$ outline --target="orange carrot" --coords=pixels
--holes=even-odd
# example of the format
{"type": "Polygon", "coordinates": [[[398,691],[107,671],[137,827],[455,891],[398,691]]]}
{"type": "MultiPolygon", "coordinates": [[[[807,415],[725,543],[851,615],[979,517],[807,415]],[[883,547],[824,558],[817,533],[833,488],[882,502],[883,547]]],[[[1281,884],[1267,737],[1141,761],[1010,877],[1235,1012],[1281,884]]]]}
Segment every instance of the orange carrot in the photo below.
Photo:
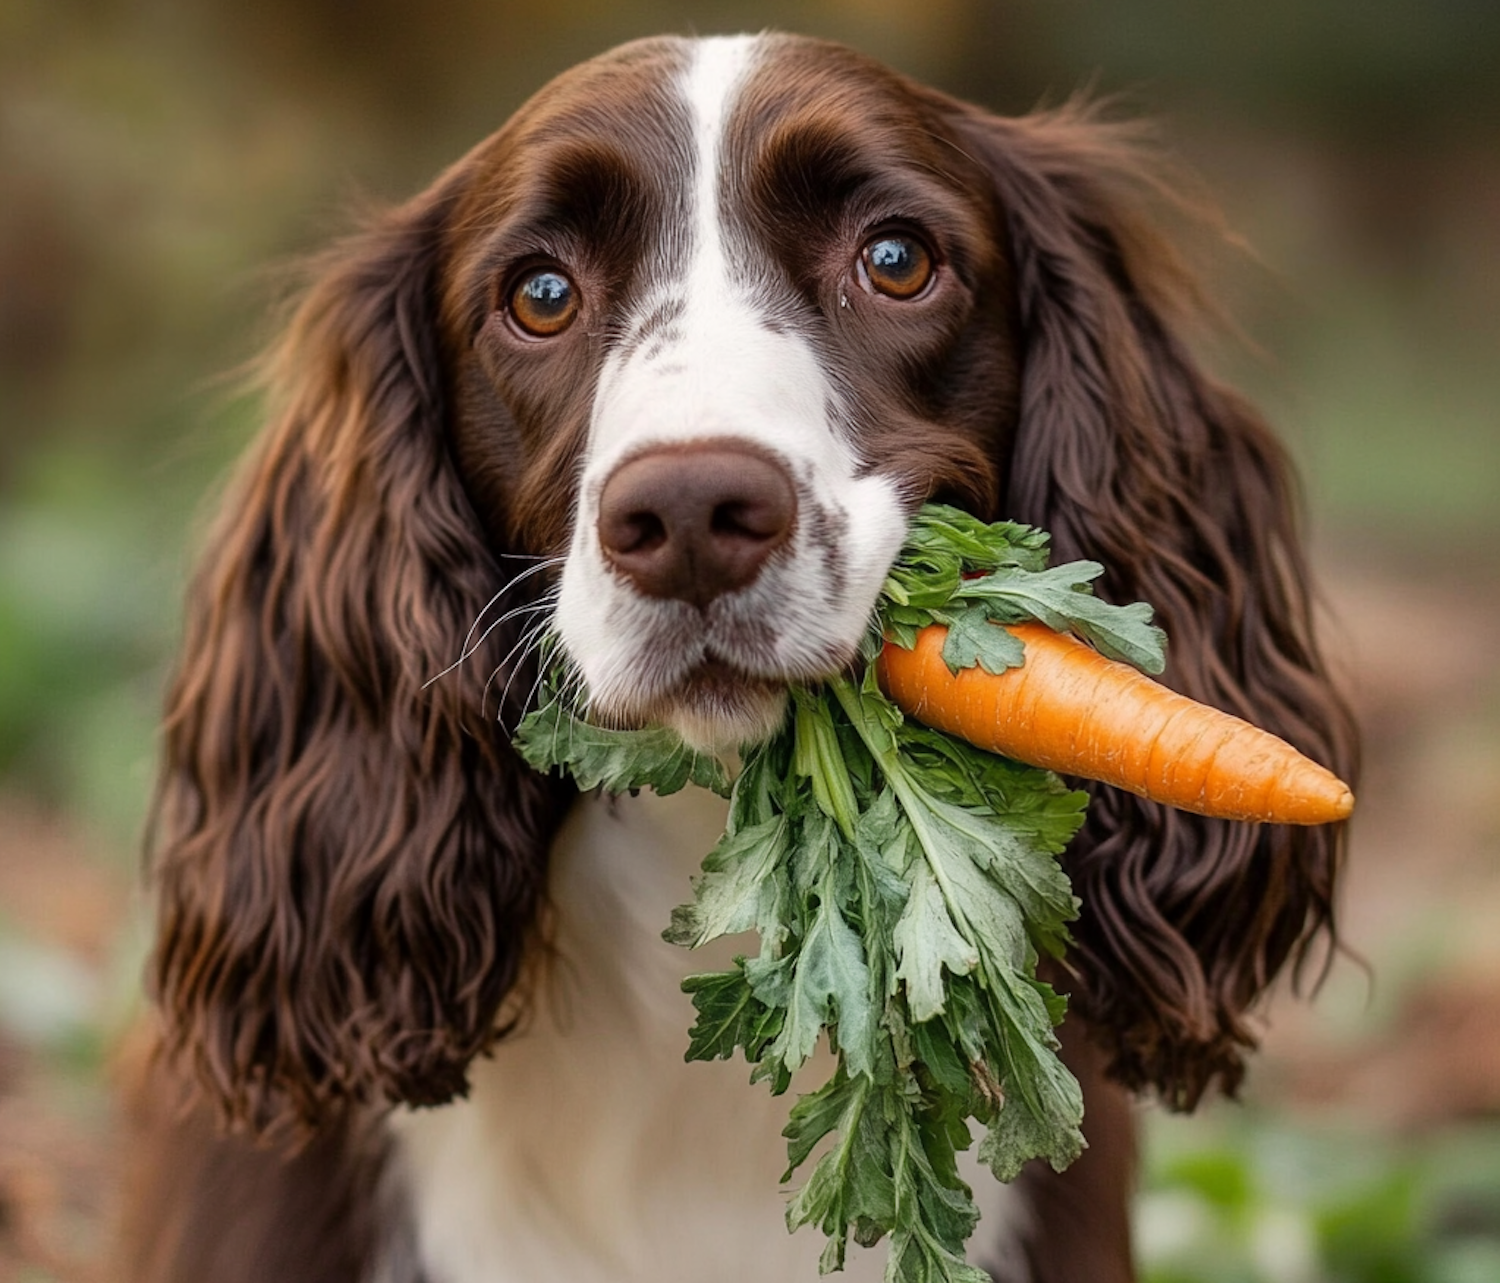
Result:
{"type": "Polygon", "coordinates": [[[1319,824],[1348,817],[1355,801],[1347,785],[1281,739],[1238,718],[1169,690],[1127,665],[1107,659],[1080,641],[1035,622],[1008,627],[1025,647],[1025,665],[995,676],[977,667],[952,674],[940,656],[947,630],[938,624],[922,629],[912,651],[888,642],[880,659],[880,678],[888,696],[908,714],[930,726],[1025,763],[1114,785],[1142,796],[1201,814],[1222,818],[1292,824],[1319,824]]]}

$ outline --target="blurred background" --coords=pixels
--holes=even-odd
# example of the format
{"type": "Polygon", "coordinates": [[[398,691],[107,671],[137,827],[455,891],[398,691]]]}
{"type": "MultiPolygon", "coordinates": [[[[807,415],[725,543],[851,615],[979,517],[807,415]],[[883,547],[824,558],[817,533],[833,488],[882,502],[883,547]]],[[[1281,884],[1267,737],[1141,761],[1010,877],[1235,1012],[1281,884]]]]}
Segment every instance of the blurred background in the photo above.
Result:
{"type": "Polygon", "coordinates": [[[1500,10],[1493,0],[1264,0],[1249,6],[1174,0],[819,0],[687,5],[639,0],[451,0],[447,4],[322,0],[0,0],[0,1283],[100,1279],[118,1135],[108,1084],[108,1059],[135,1007],[143,940],[137,845],[154,753],[154,713],[177,626],[180,585],[206,496],[256,424],[227,377],[264,342],[275,268],[339,231],[355,198],[397,199],[419,188],[558,70],[638,34],[782,27],[840,38],[928,81],[1010,113],[1090,87],[1162,122],[1163,140],[1201,175],[1252,252],[1226,252],[1209,276],[1251,342],[1214,351],[1215,364],[1266,406],[1302,464],[1329,639],[1361,714],[1369,747],[1344,908],[1345,935],[1361,960],[1338,959],[1315,1005],[1278,995],[1243,1104],[1214,1106],[1188,1122],[1150,1111],[1139,1237],[1153,1283],[1493,1283],[1500,1278],[1500,503],[1500,10]]]}

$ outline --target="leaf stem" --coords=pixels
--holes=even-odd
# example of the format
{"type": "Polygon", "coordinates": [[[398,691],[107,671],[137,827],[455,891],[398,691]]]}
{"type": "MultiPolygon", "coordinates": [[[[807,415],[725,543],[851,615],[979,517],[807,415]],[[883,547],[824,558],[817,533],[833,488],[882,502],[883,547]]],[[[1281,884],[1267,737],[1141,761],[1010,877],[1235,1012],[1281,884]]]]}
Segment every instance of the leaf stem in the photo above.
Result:
{"type": "Polygon", "coordinates": [[[920,790],[902,764],[894,744],[882,745],[870,734],[862,694],[845,677],[831,680],[829,685],[866,747],[880,767],[887,781],[896,793],[953,920],[970,944],[975,943],[973,930],[962,908],[957,894],[937,853],[938,844],[928,828],[920,790]]]}

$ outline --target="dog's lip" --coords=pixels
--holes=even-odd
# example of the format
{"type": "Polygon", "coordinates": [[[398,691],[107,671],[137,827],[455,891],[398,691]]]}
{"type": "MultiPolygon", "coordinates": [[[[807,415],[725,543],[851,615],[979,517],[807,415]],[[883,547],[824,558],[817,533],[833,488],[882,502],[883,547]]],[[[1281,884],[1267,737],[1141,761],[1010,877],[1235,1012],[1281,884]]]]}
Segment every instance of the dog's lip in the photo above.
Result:
{"type": "Polygon", "coordinates": [[[750,671],[720,656],[709,653],[684,674],[678,685],[679,690],[690,690],[696,693],[709,693],[715,691],[743,691],[747,689],[771,689],[784,688],[790,683],[786,677],[774,677],[750,671]]]}
{"type": "MultiPolygon", "coordinates": [[[[672,717],[685,713],[707,714],[714,718],[737,715],[748,710],[762,710],[773,705],[779,710],[793,687],[821,681],[837,674],[833,672],[795,676],[784,673],[765,674],[746,669],[722,657],[708,654],[655,699],[645,719],[673,724],[672,717]]],[[[763,729],[772,729],[768,721],[763,729]]],[[[774,720],[780,722],[779,712],[774,720]]]]}

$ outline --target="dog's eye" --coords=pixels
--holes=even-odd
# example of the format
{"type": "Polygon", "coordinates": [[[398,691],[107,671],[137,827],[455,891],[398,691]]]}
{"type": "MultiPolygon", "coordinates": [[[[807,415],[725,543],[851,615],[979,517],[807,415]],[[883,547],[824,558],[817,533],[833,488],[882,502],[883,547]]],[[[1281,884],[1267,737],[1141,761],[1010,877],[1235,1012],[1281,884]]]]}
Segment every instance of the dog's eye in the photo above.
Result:
{"type": "Polygon", "coordinates": [[[522,331],[537,337],[550,337],[560,333],[572,323],[579,309],[578,291],[568,276],[555,269],[548,268],[529,272],[517,282],[510,295],[510,312],[522,331]]]}
{"type": "Polygon", "coordinates": [[[896,299],[910,299],[919,294],[931,280],[934,272],[933,256],[923,242],[913,236],[897,233],[884,233],[872,238],[862,247],[861,258],[864,278],[874,291],[896,299]]]}

